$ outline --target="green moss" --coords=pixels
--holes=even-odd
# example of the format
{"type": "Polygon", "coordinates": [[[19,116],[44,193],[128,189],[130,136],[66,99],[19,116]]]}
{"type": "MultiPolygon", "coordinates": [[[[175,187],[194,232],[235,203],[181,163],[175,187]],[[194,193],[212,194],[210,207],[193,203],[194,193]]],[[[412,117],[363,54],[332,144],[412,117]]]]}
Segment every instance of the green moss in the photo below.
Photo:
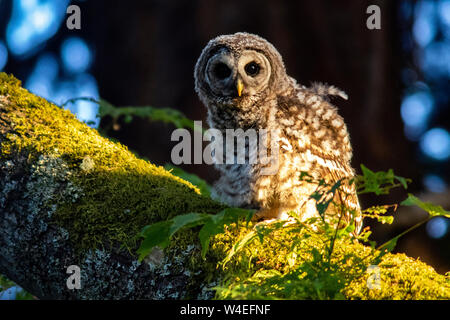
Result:
{"type": "MultiPolygon", "coordinates": [[[[350,239],[338,240],[329,262],[326,247],[328,239],[323,235],[307,232],[293,233],[283,228],[266,237],[262,243],[256,240],[235,256],[224,267],[222,283],[218,287],[216,299],[393,299],[397,300],[412,299],[450,299],[450,274],[440,275],[431,267],[417,259],[410,258],[403,254],[390,254],[380,255],[379,251],[350,239]],[[370,265],[376,266],[380,275],[379,288],[368,285],[368,278],[372,275],[367,271],[370,265]],[[292,255],[294,240],[299,245],[292,255]]],[[[226,233],[218,236],[213,241],[211,254],[224,259],[224,254],[230,250],[230,246],[244,237],[252,228],[231,226],[226,233]]]]}
{"type": "MultiPolygon", "coordinates": [[[[199,190],[190,183],[173,175],[163,168],[137,158],[124,146],[104,138],[95,130],[77,120],[72,113],[28,92],[20,86],[20,81],[4,73],[0,73],[0,96],[2,108],[1,121],[10,129],[2,133],[5,138],[1,144],[1,156],[2,160],[13,159],[15,155],[25,153],[31,166],[41,161],[41,165],[54,165],[50,158],[63,160],[64,166],[64,177],[68,177],[65,186],[71,186],[71,192],[60,192],[60,196],[53,195],[52,200],[57,208],[52,217],[54,222],[69,231],[70,238],[78,249],[84,250],[113,243],[123,244],[128,248],[135,248],[135,236],[145,225],[186,212],[196,212],[215,213],[223,207],[219,204],[201,195],[199,190]],[[40,155],[46,155],[44,160],[40,155]]],[[[45,184],[35,181],[41,188],[45,188],[45,184]]]]}

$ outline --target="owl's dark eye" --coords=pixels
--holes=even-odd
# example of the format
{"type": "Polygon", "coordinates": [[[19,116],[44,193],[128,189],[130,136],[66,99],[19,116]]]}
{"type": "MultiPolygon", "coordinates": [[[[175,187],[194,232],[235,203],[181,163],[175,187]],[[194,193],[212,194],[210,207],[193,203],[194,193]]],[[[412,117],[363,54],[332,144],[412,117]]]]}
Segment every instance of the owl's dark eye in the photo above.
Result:
{"type": "Polygon", "coordinates": [[[260,66],[255,62],[253,61],[247,64],[246,64],[244,68],[247,75],[254,77],[254,76],[258,75],[258,74],[260,70],[260,66]]]}
{"type": "Polygon", "coordinates": [[[222,80],[225,79],[230,76],[231,72],[231,70],[226,64],[222,63],[219,63],[215,65],[213,70],[214,74],[217,78],[222,80]]]}

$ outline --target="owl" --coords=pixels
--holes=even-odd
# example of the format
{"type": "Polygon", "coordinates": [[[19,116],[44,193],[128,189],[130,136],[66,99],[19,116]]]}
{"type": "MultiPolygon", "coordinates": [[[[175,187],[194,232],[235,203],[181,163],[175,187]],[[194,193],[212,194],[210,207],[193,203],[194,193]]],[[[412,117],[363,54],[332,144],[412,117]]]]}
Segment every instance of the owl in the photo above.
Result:
{"type": "MultiPolygon", "coordinates": [[[[346,211],[341,222],[355,222],[355,234],[360,231],[362,224],[359,204],[354,185],[348,181],[355,175],[351,165],[352,149],[346,125],[329,98],[336,95],[347,100],[347,95],[336,87],[318,83],[308,87],[298,84],[295,79],[288,76],[281,56],[272,44],[257,35],[241,32],[235,34],[219,36],[211,40],[203,50],[196,64],[194,75],[196,92],[207,109],[207,120],[209,127],[219,130],[226,136],[227,129],[258,130],[264,129],[268,132],[278,132],[277,141],[280,147],[277,156],[277,170],[268,175],[264,170],[268,163],[218,163],[214,166],[220,171],[220,178],[214,185],[213,197],[231,206],[257,209],[257,215],[264,219],[288,217],[287,213],[293,211],[303,220],[318,216],[316,202],[311,196],[321,185],[321,180],[331,186],[341,180],[342,184],[335,194],[328,195],[346,211]],[[307,172],[310,179],[302,179],[302,172],[307,172]]],[[[329,221],[337,221],[338,206],[329,206],[326,212],[329,221]]],[[[250,153],[248,142],[244,148],[250,153]]],[[[269,148],[272,144],[265,141],[269,148]]]]}

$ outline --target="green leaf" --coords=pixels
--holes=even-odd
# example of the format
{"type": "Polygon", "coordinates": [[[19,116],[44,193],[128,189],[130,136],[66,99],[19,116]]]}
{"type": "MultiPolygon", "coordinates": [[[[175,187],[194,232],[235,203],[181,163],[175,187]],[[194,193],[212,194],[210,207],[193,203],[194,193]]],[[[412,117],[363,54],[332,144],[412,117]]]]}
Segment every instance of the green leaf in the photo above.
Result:
{"type": "Polygon", "coordinates": [[[393,169],[390,169],[386,172],[381,171],[377,172],[373,172],[362,164],[361,163],[361,168],[363,175],[356,177],[357,188],[359,194],[370,193],[375,193],[376,195],[387,194],[390,192],[390,189],[400,186],[402,186],[406,189],[408,183],[412,181],[409,179],[394,175],[393,169]],[[395,182],[398,181],[398,183],[395,182]]]}
{"type": "MultiPolygon", "coordinates": [[[[355,224],[353,223],[348,224],[345,228],[341,229],[342,230],[342,234],[339,234],[340,237],[349,235],[353,233],[355,229],[355,224]]],[[[339,229],[338,231],[340,231],[339,229]]]]}
{"type": "Polygon", "coordinates": [[[249,210],[247,214],[245,219],[247,227],[248,225],[251,221],[251,220],[253,217],[255,213],[255,211],[253,210],[249,210]]]}
{"type": "Polygon", "coordinates": [[[235,243],[229,252],[227,256],[222,262],[223,265],[226,265],[236,253],[237,253],[243,248],[257,238],[258,236],[257,232],[255,230],[251,230],[253,231],[248,232],[243,238],[235,243]]]}
{"type": "Polygon", "coordinates": [[[366,177],[368,181],[373,180],[374,180],[376,176],[374,172],[362,164],[360,166],[364,177],[366,177]]]}
{"type": "Polygon", "coordinates": [[[394,220],[394,217],[392,216],[376,216],[377,220],[383,224],[392,224],[394,220]]]}
{"type": "Polygon", "coordinates": [[[121,107],[117,107],[103,99],[96,100],[96,99],[89,97],[79,97],[77,98],[69,99],[61,105],[63,107],[70,103],[74,103],[78,101],[87,101],[99,104],[98,117],[101,118],[108,116],[112,117],[113,119],[117,119],[122,116],[124,117],[124,122],[129,123],[133,117],[138,117],[150,120],[151,121],[158,121],[175,125],[178,128],[189,128],[193,130],[197,130],[194,126],[194,122],[186,117],[183,113],[175,109],[169,108],[158,108],[150,106],[141,106],[137,107],[133,106],[121,107]]]}
{"type": "Polygon", "coordinates": [[[366,218],[370,218],[375,219],[383,224],[392,224],[394,220],[394,216],[392,216],[384,215],[388,213],[388,209],[390,208],[394,208],[394,212],[396,210],[397,206],[396,204],[392,205],[382,205],[374,206],[367,208],[363,210],[363,216],[366,218]]]}
{"type": "Polygon", "coordinates": [[[385,216],[374,214],[375,215],[365,214],[364,217],[368,218],[372,218],[377,220],[379,222],[383,224],[392,224],[394,220],[394,217],[392,216],[385,216]]]}
{"type": "Polygon", "coordinates": [[[182,228],[186,227],[187,228],[192,228],[199,225],[204,224],[207,220],[211,219],[210,215],[206,214],[196,213],[187,213],[189,214],[181,215],[177,216],[172,219],[172,223],[170,227],[169,236],[171,236],[182,228]]]}
{"type": "Polygon", "coordinates": [[[179,177],[191,183],[197,187],[198,187],[202,195],[205,195],[209,197],[211,192],[211,187],[207,182],[196,175],[194,174],[189,173],[178,167],[176,167],[170,164],[167,164],[163,167],[174,175],[179,177]]]}
{"type": "Polygon", "coordinates": [[[133,116],[129,114],[127,114],[124,118],[124,122],[128,124],[132,122],[133,118],[133,116]]]}
{"type": "Polygon", "coordinates": [[[394,176],[396,180],[397,179],[400,182],[404,189],[407,189],[408,187],[408,182],[410,182],[410,179],[407,179],[403,177],[398,176],[394,176]]]}
{"type": "Polygon", "coordinates": [[[153,247],[158,246],[164,249],[168,245],[170,236],[170,228],[172,224],[171,220],[166,221],[161,221],[151,225],[144,227],[140,235],[145,238],[137,251],[139,255],[139,261],[141,261],[152,251],[153,247]]]}
{"type": "Polygon", "coordinates": [[[139,260],[141,261],[152,251],[153,247],[158,246],[161,248],[165,248],[169,243],[171,237],[178,231],[183,228],[191,228],[205,223],[211,216],[207,214],[193,213],[182,215],[180,215],[166,221],[161,221],[144,227],[139,235],[144,238],[139,249],[138,248],[139,260]]]}
{"type": "Polygon", "coordinates": [[[362,164],[361,163],[361,168],[363,175],[364,180],[363,183],[364,189],[361,193],[373,192],[374,193],[378,195],[384,192],[380,189],[381,182],[377,179],[381,176],[379,175],[377,176],[374,172],[369,169],[362,164]]]}
{"type": "MultiPolygon", "coordinates": [[[[210,220],[202,227],[199,233],[199,237],[202,249],[201,251],[201,255],[203,259],[205,259],[207,251],[209,247],[210,240],[212,236],[218,233],[219,228],[214,222],[210,220]]],[[[223,230],[223,225],[222,228],[223,230]]]]}
{"type": "Polygon", "coordinates": [[[245,218],[248,223],[251,219],[255,210],[251,210],[238,208],[227,208],[215,215],[198,213],[190,213],[183,215],[179,215],[169,220],[160,222],[150,225],[144,227],[139,235],[144,239],[138,251],[140,261],[148,255],[155,246],[163,248],[167,246],[172,236],[181,229],[186,228],[193,228],[200,225],[203,225],[199,233],[199,237],[202,248],[202,257],[205,258],[209,245],[211,237],[224,232],[224,226],[245,218]]]}
{"type": "Polygon", "coordinates": [[[397,244],[397,242],[401,235],[400,235],[393,238],[382,245],[378,248],[377,249],[382,251],[382,255],[383,255],[389,252],[392,252],[397,244]]]}
{"type": "Polygon", "coordinates": [[[417,206],[429,213],[429,215],[433,217],[438,216],[444,216],[448,218],[450,218],[450,212],[443,209],[442,206],[431,204],[433,203],[425,202],[421,201],[420,199],[416,197],[412,194],[408,194],[408,197],[402,203],[401,201],[401,205],[410,206],[417,206]]]}

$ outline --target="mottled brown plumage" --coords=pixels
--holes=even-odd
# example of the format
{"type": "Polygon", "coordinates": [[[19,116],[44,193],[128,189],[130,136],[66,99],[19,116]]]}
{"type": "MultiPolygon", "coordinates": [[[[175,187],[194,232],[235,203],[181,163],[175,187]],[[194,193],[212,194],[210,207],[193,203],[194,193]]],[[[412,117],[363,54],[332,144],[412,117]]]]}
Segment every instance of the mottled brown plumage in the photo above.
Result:
{"type": "MultiPolygon", "coordinates": [[[[270,43],[258,36],[246,33],[237,34],[220,36],[210,41],[201,54],[195,68],[195,88],[201,100],[208,109],[208,126],[221,130],[225,134],[226,129],[256,129],[279,130],[279,168],[273,175],[261,174],[265,165],[257,163],[215,165],[222,174],[215,186],[215,197],[231,206],[250,207],[258,208],[261,216],[268,217],[281,217],[290,210],[297,212],[304,220],[317,214],[315,203],[309,196],[317,189],[317,183],[300,180],[300,173],[305,170],[316,180],[324,179],[330,185],[341,179],[347,181],[355,174],[351,164],[352,150],[347,129],[342,117],[338,115],[336,107],[329,102],[328,96],[339,96],[347,100],[346,94],[335,87],[321,84],[314,84],[309,88],[300,85],[292,78],[287,75],[281,56],[270,43]]],[[[339,203],[343,203],[348,208],[344,220],[351,221],[351,211],[355,213],[356,231],[360,230],[362,224],[358,200],[354,186],[345,183],[334,200],[339,203]]],[[[326,213],[331,217],[335,213],[331,207],[326,213]]]]}

